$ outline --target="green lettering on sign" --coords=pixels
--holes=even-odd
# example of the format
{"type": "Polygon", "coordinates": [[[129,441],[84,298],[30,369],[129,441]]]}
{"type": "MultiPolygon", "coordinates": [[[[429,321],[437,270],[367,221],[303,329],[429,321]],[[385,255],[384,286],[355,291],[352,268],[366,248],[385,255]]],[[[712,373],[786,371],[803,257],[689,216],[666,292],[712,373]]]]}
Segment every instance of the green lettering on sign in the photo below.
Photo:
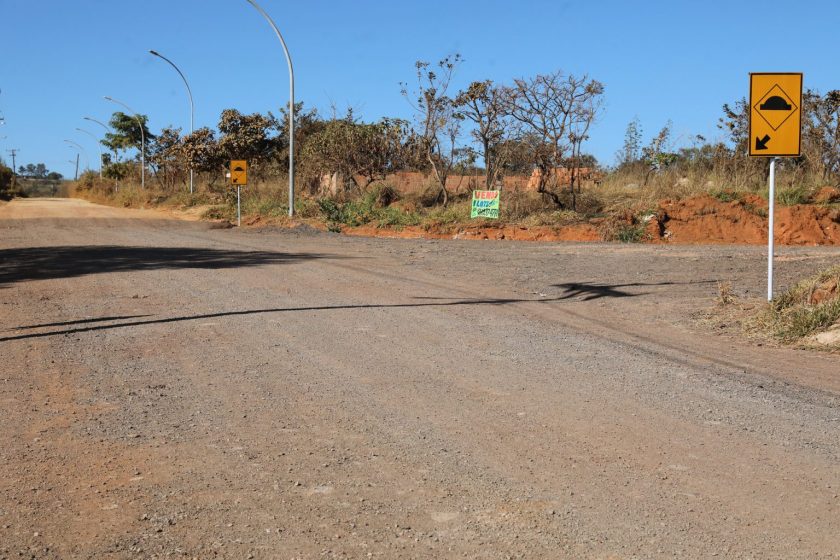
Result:
{"type": "Polygon", "coordinates": [[[500,191],[473,191],[471,210],[471,218],[489,218],[498,219],[500,211],[500,191]]]}

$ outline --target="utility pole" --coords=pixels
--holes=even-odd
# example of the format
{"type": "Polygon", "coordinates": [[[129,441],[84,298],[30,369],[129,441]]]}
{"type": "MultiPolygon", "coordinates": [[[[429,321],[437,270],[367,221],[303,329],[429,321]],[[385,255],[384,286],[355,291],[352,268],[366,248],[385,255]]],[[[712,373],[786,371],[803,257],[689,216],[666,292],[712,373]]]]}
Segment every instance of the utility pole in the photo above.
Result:
{"type": "Polygon", "coordinates": [[[17,173],[16,160],[16,156],[19,150],[17,149],[10,149],[6,151],[11,155],[12,161],[12,169],[13,173],[12,182],[12,191],[14,192],[16,189],[16,179],[17,173]]]}

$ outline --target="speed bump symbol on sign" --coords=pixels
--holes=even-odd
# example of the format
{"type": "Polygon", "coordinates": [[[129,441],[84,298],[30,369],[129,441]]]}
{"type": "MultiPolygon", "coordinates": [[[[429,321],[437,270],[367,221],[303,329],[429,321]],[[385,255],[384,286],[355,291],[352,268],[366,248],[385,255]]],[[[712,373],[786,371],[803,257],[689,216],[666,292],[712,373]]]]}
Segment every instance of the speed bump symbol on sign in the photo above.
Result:
{"type": "Polygon", "coordinates": [[[243,160],[232,160],[230,163],[230,180],[232,185],[247,185],[247,161],[243,160]]]}
{"type": "Polygon", "coordinates": [[[749,152],[750,156],[765,157],[797,157],[801,155],[801,114],[803,73],[751,73],[750,78],[750,123],[749,152]]]}

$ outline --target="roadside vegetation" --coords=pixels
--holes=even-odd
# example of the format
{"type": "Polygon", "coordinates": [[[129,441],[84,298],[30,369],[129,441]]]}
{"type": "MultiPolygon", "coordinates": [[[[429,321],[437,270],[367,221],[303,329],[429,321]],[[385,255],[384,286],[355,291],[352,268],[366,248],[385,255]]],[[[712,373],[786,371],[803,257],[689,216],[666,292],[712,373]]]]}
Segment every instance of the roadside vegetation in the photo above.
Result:
{"type": "Polygon", "coordinates": [[[13,171],[0,160],[0,200],[8,200],[12,198],[17,194],[17,190],[14,185],[13,180],[13,171]]]}
{"type": "Polygon", "coordinates": [[[708,327],[716,331],[736,336],[745,336],[759,341],[836,351],[840,351],[840,263],[824,269],[798,282],[768,303],[738,298],[730,282],[719,282],[715,306],[697,318],[708,327]]]}
{"type": "Polygon", "coordinates": [[[15,197],[40,196],[66,196],[68,187],[60,173],[49,171],[44,163],[20,165],[16,172],[5,165],[4,161],[0,158],[0,200],[9,200],[15,197]]]}
{"type": "Polygon", "coordinates": [[[834,344],[840,350],[840,264],[822,271],[815,275],[800,282],[777,298],[751,323],[752,327],[771,334],[777,339],[786,343],[794,343],[803,341],[830,330],[836,330],[838,335],[834,344]]]}
{"type": "MultiPolygon", "coordinates": [[[[527,227],[559,227],[586,223],[597,227],[605,239],[629,242],[645,241],[650,232],[645,226],[663,201],[708,196],[722,202],[737,202],[756,216],[765,215],[767,159],[748,158],[748,106],[744,99],[724,105],[718,125],[726,140],[711,142],[702,137],[674,140],[670,123],[663,124],[654,135],[646,135],[638,118],[628,123],[623,145],[612,162],[599,162],[585,152],[592,126],[602,114],[608,87],[589,76],[575,76],[559,71],[515,79],[506,84],[479,80],[456,92],[452,83],[463,60],[454,54],[434,63],[418,61],[398,92],[413,110],[413,119],[384,118],[374,122],[363,122],[352,109],[325,117],[299,103],[295,113],[297,216],[335,230],[363,226],[382,228],[455,228],[461,225],[513,225],[527,227]],[[469,221],[470,192],[477,189],[502,189],[502,209],[499,221],[469,221]]],[[[243,189],[243,214],[251,221],[283,223],[287,214],[288,112],[244,114],[229,108],[221,113],[216,129],[201,128],[186,136],[171,126],[155,132],[147,127],[148,119],[114,112],[103,145],[106,149],[102,180],[88,171],[75,185],[77,195],[121,206],[164,205],[201,208],[208,218],[231,219],[235,212],[235,193],[226,183],[227,164],[232,158],[249,161],[249,185],[243,189]],[[147,189],[138,188],[141,123],[147,143],[147,189]],[[196,193],[187,193],[190,168],[196,173],[196,193]]],[[[840,89],[825,94],[807,90],[803,105],[803,156],[781,162],[778,173],[778,200],[781,205],[812,204],[840,206],[840,89]]]]}

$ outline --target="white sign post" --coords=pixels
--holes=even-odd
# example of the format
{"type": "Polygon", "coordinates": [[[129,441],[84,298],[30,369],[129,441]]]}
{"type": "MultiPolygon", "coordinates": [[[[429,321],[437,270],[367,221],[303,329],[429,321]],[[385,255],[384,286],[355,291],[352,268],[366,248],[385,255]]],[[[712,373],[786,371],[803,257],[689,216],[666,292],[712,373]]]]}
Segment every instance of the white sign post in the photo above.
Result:
{"type": "Polygon", "coordinates": [[[775,170],[777,159],[773,158],[770,163],[768,203],[769,203],[768,214],[769,219],[768,230],[768,269],[767,298],[768,302],[772,301],[773,297],[774,239],[774,219],[775,197],[775,170]]]}

